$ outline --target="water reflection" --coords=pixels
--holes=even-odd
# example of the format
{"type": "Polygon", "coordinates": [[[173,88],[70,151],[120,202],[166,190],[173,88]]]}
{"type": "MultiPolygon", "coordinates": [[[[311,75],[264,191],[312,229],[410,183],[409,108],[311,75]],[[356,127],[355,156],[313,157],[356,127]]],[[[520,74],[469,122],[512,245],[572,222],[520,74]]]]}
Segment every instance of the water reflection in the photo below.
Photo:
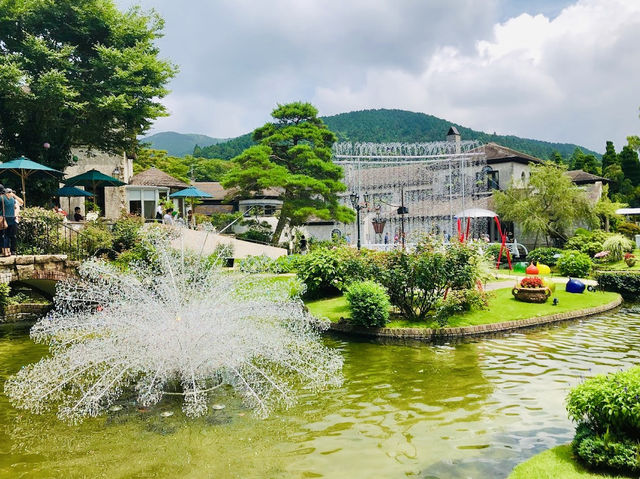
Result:
{"type": "MultiPolygon", "coordinates": [[[[74,426],[63,424],[52,416],[36,416],[17,412],[0,396],[0,477],[344,477],[403,477],[472,478],[505,477],[515,464],[541,450],[570,440],[573,430],[563,407],[567,390],[588,375],[627,367],[639,361],[640,314],[627,309],[616,313],[572,323],[473,342],[434,346],[420,344],[386,345],[329,338],[328,342],[345,356],[345,386],[319,396],[307,394],[296,407],[260,422],[231,397],[216,398],[228,406],[196,421],[185,420],[177,406],[168,401],[149,411],[139,411],[125,401],[121,411],[74,426]],[[159,415],[164,410],[176,410],[174,415],[165,419],[159,415]]],[[[31,343],[20,330],[0,329],[0,376],[4,378],[26,361],[38,360],[44,349],[31,343]]]]}

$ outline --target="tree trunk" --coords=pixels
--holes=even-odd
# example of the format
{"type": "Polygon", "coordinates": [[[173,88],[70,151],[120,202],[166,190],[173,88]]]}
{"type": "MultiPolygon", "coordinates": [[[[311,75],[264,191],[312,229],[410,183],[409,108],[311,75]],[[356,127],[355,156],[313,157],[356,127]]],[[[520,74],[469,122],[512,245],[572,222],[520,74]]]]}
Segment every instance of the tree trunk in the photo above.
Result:
{"type": "Polygon", "coordinates": [[[605,232],[609,232],[610,225],[609,224],[609,217],[605,215],[604,219],[605,221],[605,232]]]}
{"type": "Polygon", "coordinates": [[[285,226],[287,221],[287,217],[284,213],[285,209],[283,203],[283,207],[275,230],[272,237],[271,243],[275,246],[279,245],[281,235],[285,226]]]}

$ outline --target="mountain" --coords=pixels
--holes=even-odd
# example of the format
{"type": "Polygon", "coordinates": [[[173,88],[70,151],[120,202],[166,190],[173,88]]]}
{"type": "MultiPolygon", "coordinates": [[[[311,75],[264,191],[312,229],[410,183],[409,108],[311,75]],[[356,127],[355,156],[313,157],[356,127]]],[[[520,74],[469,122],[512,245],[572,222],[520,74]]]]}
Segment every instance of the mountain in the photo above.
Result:
{"type": "Polygon", "coordinates": [[[213,138],[206,135],[196,134],[185,134],[174,132],[161,132],[141,139],[142,143],[149,143],[152,149],[166,150],[170,156],[175,156],[180,157],[192,154],[196,146],[205,147],[222,142],[228,141],[228,139],[213,138]]]}
{"type": "MultiPolygon", "coordinates": [[[[450,126],[457,126],[463,140],[477,140],[483,143],[493,142],[542,159],[548,159],[553,152],[557,151],[565,158],[569,158],[576,148],[580,148],[585,154],[594,154],[598,159],[601,154],[574,144],[550,142],[507,135],[497,135],[474,130],[452,122],[431,115],[401,110],[375,109],[377,110],[365,110],[339,114],[322,118],[329,128],[336,133],[340,141],[363,142],[424,142],[444,140],[450,126]]],[[[233,139],[198,149],[196,156],[229,159],[239,154],[246,148],[252,145],[251,134],[246,134],[233,139]]]]}

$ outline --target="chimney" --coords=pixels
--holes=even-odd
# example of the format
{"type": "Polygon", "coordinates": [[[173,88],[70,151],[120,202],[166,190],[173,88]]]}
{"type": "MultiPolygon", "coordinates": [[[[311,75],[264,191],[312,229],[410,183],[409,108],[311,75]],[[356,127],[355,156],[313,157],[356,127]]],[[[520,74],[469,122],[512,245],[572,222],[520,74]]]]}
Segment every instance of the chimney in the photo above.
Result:
{"type": "Polygon", "coordinates": [[[451,126],[447,134],[447,141],[451,142],[455,142],[455,153],[460,155],[461,151],[461,136],[459,132],[455,126],[451,126]]]}

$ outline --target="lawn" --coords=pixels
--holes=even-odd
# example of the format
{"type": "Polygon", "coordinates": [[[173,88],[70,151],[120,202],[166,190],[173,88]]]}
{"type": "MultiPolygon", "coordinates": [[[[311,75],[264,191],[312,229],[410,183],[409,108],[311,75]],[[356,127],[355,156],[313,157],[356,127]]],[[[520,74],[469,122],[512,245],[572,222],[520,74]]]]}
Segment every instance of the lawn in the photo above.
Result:
{"type": "MultiPolygon", "coordinates": [[[[559,301],[557,306],[553,306],[551,299],[543,304],[526,303],[515,300],[511,293],[511,288],[501,289],[491,292],[492,296],[488,309],[452,316],[449,321],[449,327],[456,327],[478,325],[537,317],[598,306],[612,302],[618,297],[618,293],[600,292],[586,292],[582,294],[572,294],[561,290],[559,285],[553,297],[557,297],[559,301]]],[[[306,303],[311,313],[319,317],[326,317],[335,323],[342,317],[348,317],[349,313],[346,299],[342,296],[327,299],[311,301],[306,303]]],[[[425,327],[437,327],[432,321],[424,322],[413,322],[402,319],[394,319],[386,326],[392,328],[425,327]]]]}
{"type": "Polygon", "coordinates": [[[640,271],[640,250],[637,249],[632,252],[636,256],[637,260],[636,264],[632,268],[628,267],[624,260],[618,261],[620,262],[599,264],[593,270],[620,271],[640,271]]]}
{"type": "Polygon", "coordinates": [[[566,479],[615,479],[627,476],[615,476],[590,472],[584,469],[581,465],[574,461],[570,445],[562,445],[546,451],[533,457],[527,461],[515,467],[507,479],[555,479],[559,478],[566,479]]]}

